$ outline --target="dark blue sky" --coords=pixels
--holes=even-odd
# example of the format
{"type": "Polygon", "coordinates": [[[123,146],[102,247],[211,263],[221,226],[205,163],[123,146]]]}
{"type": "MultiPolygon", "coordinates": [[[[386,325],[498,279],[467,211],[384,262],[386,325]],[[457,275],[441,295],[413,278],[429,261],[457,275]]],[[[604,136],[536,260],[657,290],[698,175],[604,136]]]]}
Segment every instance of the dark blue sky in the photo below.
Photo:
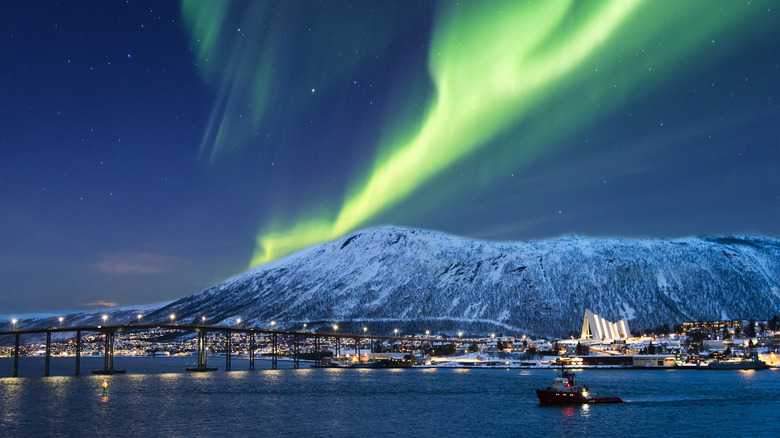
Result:
{"type": "Polygon", "coordinates": [[[780,17],[772,2],[736,2],[725,11],[715,11],[709,2],[638,4],[614,13],[606,1],[559,10],[477,2],[431,4],[412,2],[176,2],[162,1],[40,2],[6,1],[0,4],[0,266],[0,314],[84,309],[163,302],[217,283],[257,262],[357,229],[386,224],[439,230],[465,236],[497,240],[540,239],[565,235],[675,238],[703,234],[780,234],[780,17]],[[545,28],[548,14],[557,14],[558,24],[545,28]]]}

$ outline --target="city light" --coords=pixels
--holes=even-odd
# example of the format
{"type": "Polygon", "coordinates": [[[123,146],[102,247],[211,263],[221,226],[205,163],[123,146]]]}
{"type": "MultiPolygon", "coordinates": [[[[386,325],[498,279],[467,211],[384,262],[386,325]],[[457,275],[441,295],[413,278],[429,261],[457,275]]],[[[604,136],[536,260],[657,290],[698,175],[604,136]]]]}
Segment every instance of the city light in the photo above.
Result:
{"type": "MultiPolygon", "coordinates": [[[[138,330],[137,332],[126,334],[124,340],[117,332],[117,351],[123,351],[117,354],[144,355],[148,354],[148,339],[153,339],[157,337],[160,331],[164,332],[173,328],[155,327],[154,329],[150,325],[148,333],[146,330],[138,330]]],[[[479,336],[472,333],[467,340],[467,343],[474,342],[479,350],[490,352],[493,345],[489,340],[506,340],[509,342],[515,342],[515,339],[519,340],[522,336],[515,338],[511,336],[499,337],[497,333],[488,333],[483,336],[479,336]]],[[[192,344],[196,341],[192,339],[188,341],[189,345],[179,340],[163,343],[164,346],[157,349],[167,352],[171,355],[177,354],[184,354],[195,349],[192,344]]],[[[336,351],[340,351],[342,337],[347,338],[358,336],[349,333],[360,333],[359,329],[354,332],[345,332],[350,328],[346,328],[344,334],[340,334],[335,331],[339,329],[338,324],[331,324],[334,331],[331,335],[333,339],[329,341],[336,351]]],[[[624,352],[629,356],[643,353],[630,350],[638,348],[633,346],[629,343],[624,343],[606,344],[598,348],[604,348],[611,351],[614,348],[616,352],[624,352]],[[619,351],[617,347],[623,347],[619,351]]],[[[58,346],[56,344],[52,352],[55,356],[61,353],[74,354],[70,351],[72,340],[68,340],[64,345],[58,346]]],[[[771,366],[777,363],[779,356],[775,353],[761,354],[758,358],[767,364],[771,366]]],[[[564,362],[576,366],[582,366],[583,359],[579,357],[569,357],[559,357],[556,362],[560,364],[564,362]]],[[[541,340],[529,347],[542,351],[552,351],[552,342],[541,340]]],[[[396,349],[398,343],[401,342],[400,328],[396,328],[391,331],[397,337],[385,337],[385,340],[390,342],[393,349],[396,349]]],[[[30,346],[29,350],[20,349],[20,355],[28,354],[39,355],[43,354],[43,348],[40,344],[36,346],[30,346]]],[[[675,366],[673,354],[660,352],[658,356],[664,355],[663,367],[670,368],[675,366]]],[[[417,335],[404,335],[411,338],[415,343],[422,342],[424,347],[425,342],[431,342],[431,338],[418,337],[417,335]]],[[[356,349],[362,348],[362,343],[368,340],[367,336],[368,326],[362,326],[363,332],[366,337],[364,341],[358,340],[354,345],[356,349]]],[[[0,356],[8,356],[12,350],[8,346],[0,347],[0,356]]],[[[679,360],[677,366],[680,366],[679,361],[683,362],[684,366],[696,367],[696,363],[684,358],[679,360]]],[[[749,348],[741,342],[733,344],[732,348],[736,350],[741,351],[749,348]]],[[[85,348],[93,350],[92,351],[101,349],[99,343],[92,345],[88,342],[89,347],[82,346],[82,355],[85,348]]],[[[458,349],[457,344],[464,344],[460,338],[460,342],[450,338],[449,343],[454,341],[458,350],[463,350],[463,345],[458,349]]],[[[104,339],[107,335],[105,333],[92,336],[93,339],[104,339]]],[[[423,330],[422,333],[426,336],[437,336],[432,334],[433,330],[423,330]]],[[[303,341],[311,346],[314,335],[310,337],[304,336],[309,341],[303,341]]],[[[456,331],[457,335],[462,338],[465,332],[460,331],[456,331]]],[[[708,362],[704,361],[699,367],[708,367],[708,362]]],[[[654,345],[663,345],[662,343],[652,339],[654,345]]],[[[104,321],[107,321],[109,314],[102,315],[104,321]]],[[[104,332],[108,329],[100,330],[99,327],[93,331],[104,332]]],[[[517,364],[506,363],[506,367],[511,367],[517,364]]],[[[658,363],[651,365],[661,367],[660,358],[658,363]]],[[[351,345],[350,339],[346,339],[346,345],[351,345]]],[[[697,350],[695,360],[699,362],[698,352],[697,350]]],[[[234,319],[240,324],[242,322],[241,318],[234,319]]],[[[11,322],[15,324],[19,321],[12,318],[11,322]]],[[[41,329],[41,333],[52,329],[41,329]]],[[[633,367],[643,367],[634,363],[633,367]]],[[[563,354],[562,348],[557,354],[563,354]]],[[[632,366],[630,359],[627,366],[632,366]]],[[[213,342],[218,342],[219,336],[213,342]]],[[[288,343],[287,348],[293,348],[288,343]]],[[[639,343],[641,340],[637,339],[635,342],[639,343]]],[[[25,333],[29,329],[25,327],[25,333]]],[[[525,339],[530,339],[527,335],[525,339]]],[[[309,324],[305,324],[307,328],[309,324]]]]}

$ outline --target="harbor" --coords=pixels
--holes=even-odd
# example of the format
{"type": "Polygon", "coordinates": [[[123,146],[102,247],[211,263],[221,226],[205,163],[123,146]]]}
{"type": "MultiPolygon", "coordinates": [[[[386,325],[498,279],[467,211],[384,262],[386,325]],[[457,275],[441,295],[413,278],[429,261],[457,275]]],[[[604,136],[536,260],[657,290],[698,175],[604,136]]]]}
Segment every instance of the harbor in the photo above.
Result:
{"type": "MultiPolygon", "coordinates": [[[[696,426],[696,435],[711,436],[734,427],[751,436],[771,436],[774,431],[771,420],[780,401],[780,381],[776,370],[756,372],[661,372],[653,370],[620,371],[592,369],[577,372],[578,378],[600,396],[619,396],[624,403],[574,406],[542,406],[534,390],[548,386],[558,373],[556,369],[528,369],[418,368],[394,369],[292,368],[292,362],[280,361],[276,370],[270,369],[270,361],[258,361],[254,371],[235,365],[232,372],[187,373],[182,370],[194,358],[185,356],[116,358],[127,367],[129,373],[110,376],[72,375],[72,358],[52,358],[52,377],[41,377],[43,357],[24,357],[20,378],[0,378],[0,394],[4,421],[0,425],[0,436],[25,436],[35,430],[43,436],[112,436],[121,431],[124,436],[215,436],[226,433],[232,436],[337,436],[348,431],[370,436],[387,436],[408,431],[433,436],[547,436],[624,433],[640,417],[648,430],[686,431],[692,418],[708,418],[696,426]],[[101,383],[107,378],[106,396],[101,383]]],[[[83,357],[85,367],[100,366],[102,357],[83,357]]],[[[13,358],[0,358],[0,367],[7,369],[13,358]]]]}
{"type": "Polygon", "coordinates": [[[252,370],[259,361],[265,361],[275,370],[281,361],[291,364],[291,368],[482,368],[530,369],[566,367],[584,369],[643,369],[740,370],[774,368],[780,367],[780,334],[771,322],[744,322],[745,328],[735,323],[728,325],[709,324],[716,329],[688,324],[682,333],[644,334],[622,338],[600,337],[596,339],[587,330],[587,313],[582,337],[578,339],[535,339],[524,335],[518,338],[491,334],[485,337],[465,336],[461,331],[454,336],[432,335],[429,331],[421,335],[400,336],[396,329],[392,335],[372,334],[366,326],[362,333],[339,333],[337,325],[329,332],[234,326],[229,327],[200,324],[177,324],[173,318],[166,324],[136,323],[112,325],[15,329],[0,332],[0,339],[13,339],[13,344],[0,347],[0,357],[12,357],[13,369],[0,369],[0,375],[19,376],[20,357],[39,356],[44,358],[43,375],[49,377],[51,358],[72,358],[73,374],[80,375],[82,357],[102,357],[102,366],[92,369],[91,373],[107,375],[134,371],[115,364],[116,357],[188,357],[192,359],[185,371],[252,370]]]}

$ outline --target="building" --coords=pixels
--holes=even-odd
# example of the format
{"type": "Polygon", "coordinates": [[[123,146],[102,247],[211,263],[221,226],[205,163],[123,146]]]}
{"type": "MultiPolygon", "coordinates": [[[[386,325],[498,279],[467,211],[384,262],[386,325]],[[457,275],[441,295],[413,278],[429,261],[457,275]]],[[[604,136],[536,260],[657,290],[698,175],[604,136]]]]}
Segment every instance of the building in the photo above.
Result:
{"type": "Polygon", "coordinates": [[[718,331],[726,329],[743,329],[747,322],[748,321],[734,320],[730,320],[728,321],[706,321],[684,322],[683,325],[683,330],[686,331],[697,329],[706,329],[714,331],[718,331]]]}
{"type": "Polygon", "coordinates": [[[626,319],[622,319],[616,323],[605,320],[586,308],[581,336],[582,339],[590,339],[602,341],[609,341],[619,339],[626,339],[632,337],[626,319]]]}
{"type": "Polygon", "coordinates": [[[671,355],[633,355],[633,368],[646,368],[669,367],[674,367],[676,363],[675,360],[675,356],[671,355]]]}

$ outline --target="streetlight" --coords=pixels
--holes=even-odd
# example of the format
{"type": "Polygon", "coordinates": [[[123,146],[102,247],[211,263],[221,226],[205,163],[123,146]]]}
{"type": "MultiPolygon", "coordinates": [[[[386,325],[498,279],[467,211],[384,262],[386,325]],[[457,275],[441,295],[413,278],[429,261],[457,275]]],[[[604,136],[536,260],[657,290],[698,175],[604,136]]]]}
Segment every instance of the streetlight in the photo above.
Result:
{"type": "Polygon", "coordinates": [[[425,331],[426,336],[429,336],[430,335],[430,331],[428,330],[425,331]]]}
{"type": "Polygon", "coordinates": [[[137,317],[139,325],[141,322],[142,316],[143,316],[142,314],[138,314],[137,317]]]}
{"type": "Polygon", "coordinates": [[[241,319],[239,316],[237,319],[237,324],[239,327],[241,323],[241,319]]]}
{"type": "Polygon", "coordinates": [[[275,325],[276,323],[273,319],[270,323],[271,327],[272,330],[275,325]]]}
{"type": "Polygon", "coordinates": [[[205,315],[201,317],[202,324],[203,323],[205,323],[206,317],[205,315]]]}
{"type": "Polygon", "coordinates": [[[396,337],[398,333],[398,329],[396,329],[398,328],[394,329],[394,334],[396,337]]]}
{"type": "Polygon", "coordinates": [[[171,313],[170,316],[171,323],[173,323],[175,318],[175,314],[173,313],[171,313]]]}
{"type": "Polygon", "coordinates": [[[62,323],[64,319],[65,318],[61,316],[58,318],[59,324],[60,328],[62,325],[62,323]]]}
{"type": "Polygon", "coordinates": [[[491,339],[494,339],[495,337],[495,333],[492,333],[491,335],[491,339]]]}
{"type": "Polygon", "coordinates": [[[102,315],[102,319],[104,324],[105,324],[108,318],[108,316],[109,315],[106,314],[102,315]]]}
{"type": "MultiPolygon", "coordinates": [[[[337,337],[335,337],[335,355],[337,358],[340,354],[339,338],[337,337]]],[[[335,333],[338,329],[338,325],[334,323],[333,328],[333,329],[335,333]]]]}
{"type": "Polygon", "coordinates": [[[368,329],[368,328],[364,326],[363,329],[364,335],[365,335],[368,329]]]}
{"type": "Polygon", "coordinates": [[[307,325],[306,323],[303,323],[303,331],[306,331],[307,325]]]}
{"type": "Polygon", "coordinates": [[[13,329],[15,329],[15,326],[18,321],[18,320],[14,318],[13,317],[12,322],[13,329]]]}
{"type": "Polygon", "coordinates": [[[463,331],[459,331],[458,334],[459,339],[461,338],[463,333],[461,332],[463,331]]]}

